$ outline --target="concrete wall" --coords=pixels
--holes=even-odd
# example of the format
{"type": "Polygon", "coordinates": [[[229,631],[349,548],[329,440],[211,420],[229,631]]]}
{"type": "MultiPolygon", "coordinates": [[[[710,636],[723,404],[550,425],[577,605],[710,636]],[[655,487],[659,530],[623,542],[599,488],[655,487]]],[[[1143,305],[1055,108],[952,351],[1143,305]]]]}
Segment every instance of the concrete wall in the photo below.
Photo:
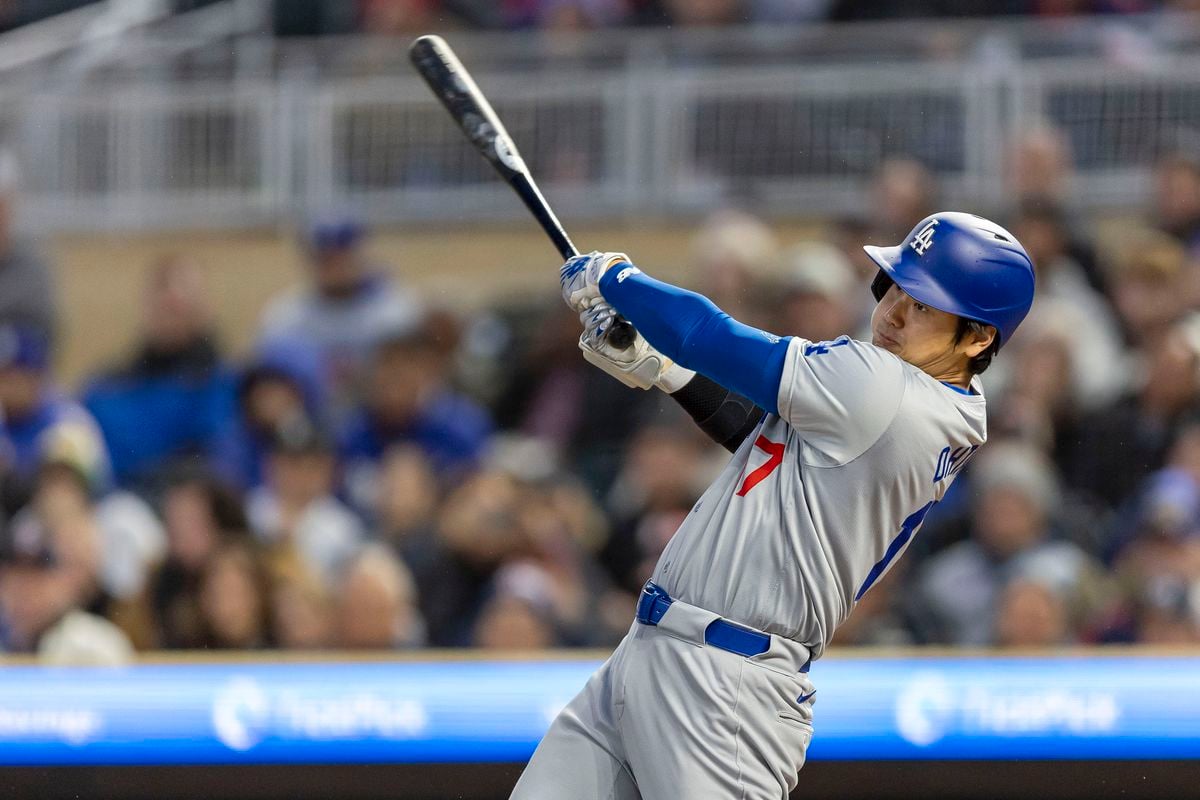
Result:
{"type": "MultiPolygon", "coordinates": [[[[55,266],[61,307],[62,341],[57,364],[59,376],[70,387],[89,371],[124,355],[137,333],[143,280],[155,258],[174,251],[191,254],[202,264],[224,344],[241,354],[252,343],[259,313],[273,294],[303,279],[303,264],[290,234],[268,231],[243,234],[160,234],[137,237],[66,237],[43,243],[55,266]]],[[[471,309],[519,292],[556,293],[559,258],[541,231],[531,224],[527,226],[380,231],[369,241],[368,250],[402,279],[418,287],[435,304],[457,309],[471,309]]],[[[581,248],[623,249],[661,275],[684,281],[691,226],[650,224],[573,229],[573,238],[581,248]]],[[[786,242],[803,237],[805,229],[797,225],[779,229],[786,242]]]]}
{"type": "MultiPolygon", "coordinates": [[[[238,355],[251,345],[263,305],[277,292],[303,279],[303,265],[292,236],[287,232],[265,231],[252,233],[158,234],[135,237],[63,237],[43,244],[54,262],[62,311],[62,341],[57,364],[60,377],[68,387],[99,366],[123,356],[137,333],[143,278],[156,257],[173,252],[190,253],[202,263],[224,345],[238,355]]],[[[368,243],[368,251],[402,279],[419,288],[433,304],[466,311],[523,292],[557,293],[556,271],[561,261],[538,227],[529,225],[433,228],[378,231],[368,243]]],[[[686,273],[691,241],[697,223],[671,223],[649,220],[571,230],[579,248],[623,250],[659,276],[692,286],[697,282],[686,273]]],[[[1137,222],[1132,215],[1101,219],[1098,240],[1101,254],[1137,222]]],[[[820,235],[821,227],[808,221],[773,225],[784,246],[820,235]]]]}

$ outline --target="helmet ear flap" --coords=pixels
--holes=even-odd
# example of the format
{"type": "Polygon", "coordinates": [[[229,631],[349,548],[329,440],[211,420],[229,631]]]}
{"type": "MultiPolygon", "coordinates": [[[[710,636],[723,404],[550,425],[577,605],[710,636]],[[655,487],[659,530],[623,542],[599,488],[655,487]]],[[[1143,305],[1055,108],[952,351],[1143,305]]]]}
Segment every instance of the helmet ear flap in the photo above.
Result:
{"type": "Polygon", "coordinates": [[[871,291],[874,298],[877,303],[881,301],[894,282],[890,276],[881,269],[871,283],[871,291]]]}

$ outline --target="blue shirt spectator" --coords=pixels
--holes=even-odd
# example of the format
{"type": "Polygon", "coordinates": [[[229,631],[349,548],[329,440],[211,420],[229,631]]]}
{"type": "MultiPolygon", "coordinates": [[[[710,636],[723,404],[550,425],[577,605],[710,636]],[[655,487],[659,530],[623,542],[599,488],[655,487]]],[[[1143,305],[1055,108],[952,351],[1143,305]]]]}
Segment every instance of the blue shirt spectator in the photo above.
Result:
{"type": "Polygon", "coordinates": [[[152,272],[144,301],[143,338],[134,356],[126,363],[92,380],[84,389],[83,400],[100,425],[112,456],[116,481],[125,486],[152,479],[154,472],[173,459],[192,457],[207,458],[221,429],[230,423],[234,414],[234,373],[222,360],[211,334],[211,316],[204,298],[198,266],[183,257],[171,256],[160,261],[152,272]]]}
{"type": "Polygon", "coordinates": [[[493,427],[489,415],[470,399],[453,391],[445,379],[446,364],[437,343],[424,330],[394,336],[381,343],[374,354],[369,371],[364,405],[352,415],[339,438],[339,449],[344,464],[348,495],[358,509],[370,509],[374,504],[370,489],[376,484],[380,461],[389,446],[400,443],[413,443],[425,452],[439,477],[451,478],[475,466],[483,452],[493,427]]]}
{"type": "Polygon", "coordinates": [[[0,449],[12,475],[22,484],[31,484],[42,463],[48,446],[71,449],[78,463],[84,464],[97,489],[104,489],[110,480],[109,458],[95,420],[83,407],[53,387],[49,378],[50,342],[43,332],[35,328],[7,325],[0,328],[0,407],[3,411],[4,424],[0,431],[4,441],[0,449]]]}

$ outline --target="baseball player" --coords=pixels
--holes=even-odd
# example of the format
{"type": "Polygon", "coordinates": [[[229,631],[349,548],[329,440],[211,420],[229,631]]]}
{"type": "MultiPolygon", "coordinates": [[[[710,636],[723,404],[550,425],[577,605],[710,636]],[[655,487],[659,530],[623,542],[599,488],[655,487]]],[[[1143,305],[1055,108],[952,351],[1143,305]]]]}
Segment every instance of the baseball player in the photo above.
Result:
{"type": "Polygon", "coordinates": [[[978,376],[1028,313],[1034,294],[1034,269],[1023,247],[999,225],[971,214],[944,211],[924,219],[898,247],[864,248],[878,266],[870,343],[843,337],[820,343],[772,334],[738,323],[700,295],[654,280],[619,253],[593,253],[568,260],[560,272],[564,298],[586,322],[580,345],[587,359],[632,386],[661,388],[688,410],[708,435],[735,453],[668,543],[640,597],[636,620],[617,650],[554,721],[513,792],[521,800],[639,798],[657,800],[784,797],[794,788],[811,737],[815,690],[808,671],[858,601],[898,558],[956,475],[986,438],[985,400],[978,376]],[[641,333],[631,348],[620,352],[604,341],[617,311],[641,333]]]}

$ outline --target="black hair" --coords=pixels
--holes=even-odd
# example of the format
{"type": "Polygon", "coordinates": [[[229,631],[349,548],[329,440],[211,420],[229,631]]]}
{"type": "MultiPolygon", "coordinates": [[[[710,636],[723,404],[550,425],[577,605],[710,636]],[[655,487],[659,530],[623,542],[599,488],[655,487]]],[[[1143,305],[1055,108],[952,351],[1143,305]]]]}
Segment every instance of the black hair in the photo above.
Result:
{"type": "MultiPolygon", "coordinates": [[[[972,375],[977,375],[986,371],[1000,346],[1000,342],[998,332],[996,332],[987,348],[983,351],[969,360],[968,367],[972,375]]],[[[983,336],[987,335],[988,328],[993,327],[983,323],[963,317],[958,317],[958,325],[956,331],[954,343],[959,344],[969,333],[983,336]]]]}
{"type": "Polygon", "coordinates": [[[414,328],[396,330],[384,335],[375,345],[372,355],[376,362],[394,355],[410,355],[423,352],[437,352],[439,348],[439,340],[426,326],[421,325],[414,328]]]}
{"type": "Polygon", "coordinates": [[[228,537],[235,538],[249,530],[249,523],[245,511],[245,503],[238,489],[221,479],[206,466],[188,460],[169,465],[157,478],[159,482],[153,487],[156,491],[158,503],[162,502],[168,492],[181,487],[194,487],[203,495],[208,509],[219,531],[228,537]]]}

